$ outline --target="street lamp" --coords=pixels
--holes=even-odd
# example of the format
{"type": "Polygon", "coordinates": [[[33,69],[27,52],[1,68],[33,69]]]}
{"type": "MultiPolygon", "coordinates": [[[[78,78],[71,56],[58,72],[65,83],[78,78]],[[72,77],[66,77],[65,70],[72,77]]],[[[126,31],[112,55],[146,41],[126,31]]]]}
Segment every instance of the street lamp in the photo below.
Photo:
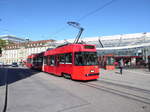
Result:
{"type": "MultiPolygon", "coordinates": [[[[148,59],[147,56],[148,58],[147,52],[148,54],[148,50],[147,47],[144,47],[143,50],[143,58],[146,64],[147,62],[148,64],[148,59]]],[[[143,43],[146,43],[146,34],[148,33],[144,32],[143,35],[143,43]]]]}
{"type": "Polygon", "coordinates": [[[85,28],[80,27],[80,24],[76,22],[67,22],[68,25],[69,23],[69,25],[74,27],[80,30],[79,31],[79,32],[74,41],[74,43],[76,43],[77,44],[84,29],[85,28]]]}

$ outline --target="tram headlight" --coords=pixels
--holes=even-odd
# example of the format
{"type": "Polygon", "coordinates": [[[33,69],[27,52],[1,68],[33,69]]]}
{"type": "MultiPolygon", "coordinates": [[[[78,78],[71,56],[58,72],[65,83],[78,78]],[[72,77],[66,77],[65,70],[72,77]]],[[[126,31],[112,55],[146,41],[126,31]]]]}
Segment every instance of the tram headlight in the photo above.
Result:
{"type": "Polygon", "coordinates": [[[89,71],[92,73],[95,71],[93,70],[89,71]]]}

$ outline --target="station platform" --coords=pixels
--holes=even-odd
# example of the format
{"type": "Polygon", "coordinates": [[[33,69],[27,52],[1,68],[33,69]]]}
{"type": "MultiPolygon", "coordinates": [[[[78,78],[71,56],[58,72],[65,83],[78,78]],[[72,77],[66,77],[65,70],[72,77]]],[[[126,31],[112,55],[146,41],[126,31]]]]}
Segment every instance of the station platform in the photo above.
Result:
{"type": "Polygon", "coordinates": [[[121,74],[120,75],[120,71],[119,69],[111,70],[105,70],[101,68],[100,71],[100,78],[98,80],[111,83],[116,84],[128,86],[142,89],[149,90],[150,90],[150,73],[148,69],[123,69],[123,73],[121,74]]]}

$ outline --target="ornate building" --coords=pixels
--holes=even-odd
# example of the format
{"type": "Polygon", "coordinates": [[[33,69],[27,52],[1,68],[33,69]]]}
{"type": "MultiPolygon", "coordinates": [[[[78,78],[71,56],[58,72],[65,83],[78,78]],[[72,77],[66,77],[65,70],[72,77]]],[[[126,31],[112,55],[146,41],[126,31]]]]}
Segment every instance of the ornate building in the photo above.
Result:
{"type": "Polygon", "coordinates": [[[4,48],[3,47],[2,56],[0,58],[0,62],[4,62],[4,64],[11,64],[13,62],[19,62],[17,63],[24,61],[22,60],[26,60],[27,56],[34,53],[39,53],[45,51],[49,48],[53,48],[53,45],[54,40],[42,40],[40,41],[30,41],[22,43],[18,43],[9,45],[4,48]],[[48,42],[49,44],[47,44],[48,42]],[[51,42],[52,44],[50,44],[51,42]]]}

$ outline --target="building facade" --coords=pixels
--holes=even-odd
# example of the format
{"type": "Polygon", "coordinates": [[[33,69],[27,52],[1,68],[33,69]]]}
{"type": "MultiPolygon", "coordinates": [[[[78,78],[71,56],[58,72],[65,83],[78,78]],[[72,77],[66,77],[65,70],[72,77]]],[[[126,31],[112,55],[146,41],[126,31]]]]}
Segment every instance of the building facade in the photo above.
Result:
{"type": "Polygon", "coordinates": [[[27,56],[34,53],[39,53],[45,51],[49,48],[53,48],[53,44],[48,44],[47,46],[47,43],[52,43],[55,41],[53,40],[44,40],[40,41],[30,41],[22,43],[19,43],[8,45],[4,48],[3,48],[2,52],[2,56],[0,58],[0,62],[3,62],[5,64],[11,64],[12,62],[16,62],[18,63],[23,61],[26,60],[27,56]]]}
{"type": "MultiPolygon", "coordinates": [[[[82,41],[88,44],[95,44],[97,49],[98,55],[113,54],[123,56],[142,56],[143,58],[146,62],[148,61],[147,58],[150,54],[150,32],[146,32],[148,33],[143,33],[127,34],[108,36],[99,37],[83,38],[82,41]],[[100,43],[100,42],[100,40],[103,45],[103,48],[100,43]]],[[[19,62],[25,60],[26,60],[27,56],[33,53],[38,53],[44,51],[45,51],[49,48],[53,48],[57,46],[65,43],[66,41],[63,40],[56,41],[52,40],[34,41],[27,41],[26,39],[26,41],[22,43],[18,43],[6,46],[3,50],[2,52],[2,56],[0,56],[0,62],[4,62],[6,64],[10,64],[13,62],[19,62]]],[[[72,43],[74,42],[74,39],[71,39],[67,40],[67,42],[72,43]]]]}
{"type": "Polygon", "coordinates": [[[0,39],[5,40],[6,40],[7,43],[10,43],[8,42],[13,43],[21,43],[26,42],[26,39],[19,38],[11,35],[2,35],[4,36],[0,36],[0,39]]]}

